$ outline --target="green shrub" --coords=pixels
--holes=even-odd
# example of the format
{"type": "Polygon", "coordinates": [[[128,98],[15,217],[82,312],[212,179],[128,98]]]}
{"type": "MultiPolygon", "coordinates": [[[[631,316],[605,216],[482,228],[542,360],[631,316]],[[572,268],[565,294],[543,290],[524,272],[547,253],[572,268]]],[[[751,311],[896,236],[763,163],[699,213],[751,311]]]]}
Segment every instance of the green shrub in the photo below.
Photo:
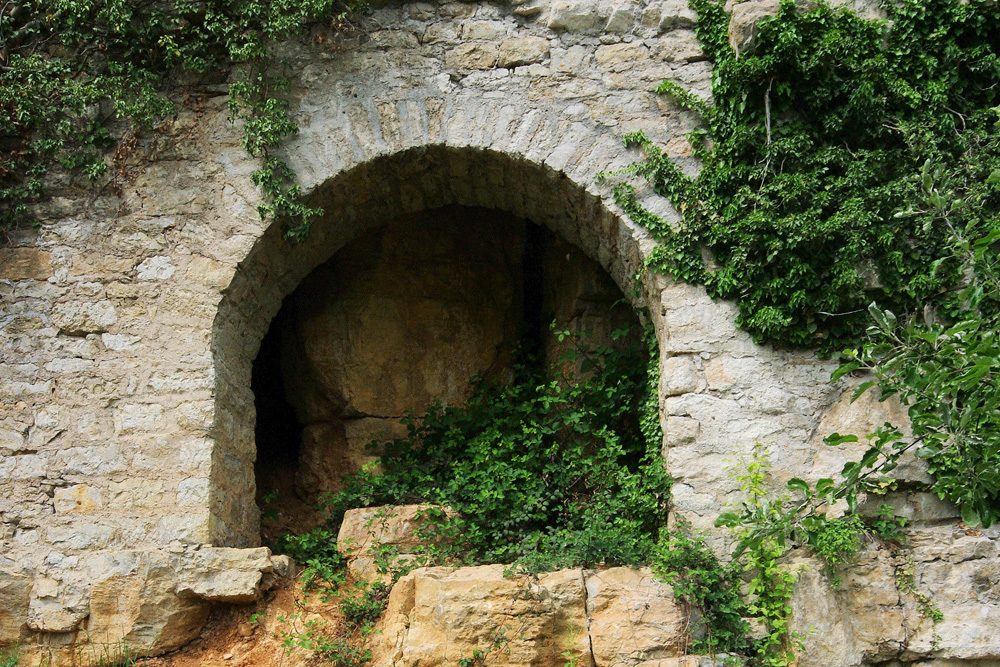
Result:
{"type": "Polygon", "coordinates": [[[443,515],[427,530],[448,532],[451,539],[437,541],[448,554],[468,562],[520,563],[533,570],[572,565],[646,563],[664,519],[669,482],[663,467],[657,415],[655,432],[644,433],[639,415],[650,406],[646,392],[654,391],[647,366],[657,353],[637,343],[592,348],[581,341],[553,368],[542,370],[529,361],[516,366],[514,381],[506,385],[480,379],[469,402],[458,408],[435,407],[422,416],[408,418],[409,436],[389,444],[380,472],[366,471],[347,479],[346,489],[326,503],[334,523],[348,507],[423,502],[450,506],[460,514],[451,520],[443,515]],[[579,375],[566,369],[579,363],[579,375]]]}

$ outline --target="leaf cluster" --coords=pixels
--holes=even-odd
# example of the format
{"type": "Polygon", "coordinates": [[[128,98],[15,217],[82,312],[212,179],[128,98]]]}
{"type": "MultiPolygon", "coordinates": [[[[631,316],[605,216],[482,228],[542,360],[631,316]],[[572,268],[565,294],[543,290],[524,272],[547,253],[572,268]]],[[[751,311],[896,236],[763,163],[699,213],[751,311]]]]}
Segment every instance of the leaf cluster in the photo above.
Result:
{"type": "Polygon", "coordinates": [[[616,196],[628,213],[660,238],[652,265],[683,280],[703,283],[713,297],[735,300],[739,306],[738,324],[758,340],[792,347],[809,346],[831,352],[861,339],[867,323],[866,305],[874,301],[896,313],[909,314],[929,304],[947,309],[956,306],[951,290],[961,273],[934,211],[912,207],[921,197],[923,164],[930,159],[946,176],[965,207],[955,212],[965,223],[996,217],[998,190],[988,178],[998,164],[996,121],[1000,90],[995,84],[1000,72],[1000,10],[993,0],[905,0],[882,3],[888,20],[866,20],[844,8],[834,9],[822,3],[807,12],[784,0],[776,17],[762,20],[753,50],[737,54],[727,43],[728,18],[719,0],[691,0],[699,16],[698,37],[713,66],[712,104],[667,81],[658,90],[701,115],[704,124],[690,138],[703,168],[691,179],[640,132],[625,139],[646,149],[647,159],[630,170],[648,178],[657,192],[669,198],[683,215],[676,229],[641,207],[627,185],[618,186],[616,196]]]}
{"type": "Polygon", "coordinates": [[[580,339],[563,360],[547,370],[530,361],[518,364],[513,383],[480,380],[464,407],[434,407],[425,414],[408,418],[409,436],[388,444],[380,471],[366,470],[347,480],[346,489],[327,501],[332,523],[337,523],[347,508],[363,506],[423,502],[450,506],[458,515],[441,514],[430,524],[441,539],[427,539],[438,546],[440,556],[467,562],[516,563],[532,571],[575,565],[647,563],[664,518],[669,486],[660,451],[662,439],[657,419],[640,419],[640,412],[656,408],[655,368],[656,354],[634,337],[621,345],[590,346],[580,339]]]}
{"type": "MultiPolygon", "coordinates": [[[[323,20],[335,27],[342,25],[347,12],[360,9],[361,0],[171,0],[156,3],[143,0],[11,0],[0,9],[0,230],[31,221],[31,204],[45,197],[46,175],[52,168],[96,179],[109,170],[105,155],[126,128],[147,128],[177,111],[171,91],[181,81],[211,84],[232,79],[229,87],[232,118],[243,120],[243,143],[250,155],[269,157],[269,150],[297,130],[288,113],[287,84],[271,48],[275,42],[300,35],[307,25],[323,20]]],[[[268,200],[261,209],[261,215],[294,216],[288,231],[298,239],[316,211],[303,207],[285,164],[271,157],[253,177],[263,187],[268,200]]]]}

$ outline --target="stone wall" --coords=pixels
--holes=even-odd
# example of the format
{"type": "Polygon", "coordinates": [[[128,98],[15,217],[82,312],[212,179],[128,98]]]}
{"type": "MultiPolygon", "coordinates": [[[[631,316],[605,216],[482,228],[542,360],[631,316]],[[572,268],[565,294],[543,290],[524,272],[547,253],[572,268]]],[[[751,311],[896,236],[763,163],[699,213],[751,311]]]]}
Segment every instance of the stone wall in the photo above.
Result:
{"type": "MultiPolygon", "coordinates": [[[[294,114],[302,129],[284,150],[312,201],[327,210],[307,245],[292,247],[255,213],[259,195],[248,179],[257,164],[243,153],[221,92],[167,124],[134,157],[135,181],[92,193],[81,183],[55,183],[53,199],[38,208],[41,227],[15,233],[0,253],[0,641],[22,639],[34,660],[50,654],[63,660],[83,629],[100,627],[109,576],[158,571],[162,589],[179,600],[157,612],[121,587],[122,606],[154,615],[147,627],[166,624],[176,608],[213,599],[190,594],[182,572],[197,566],[205,548],[255,546],[259,532],[252,471],[255,455],[251,366],[269,323],[302,279],[352,239],[399,217],[451,204],[498,209],[545,226],[603,266],[625,295],[653,242],[611,203],[610,186],[594,177],[635,160],[620,144],[623,133],[641,128],[687,168],[695,169],[685,136],[696,120],[650,90],[668,78],[707,98],[711,72],[692,30],[696,18],[683,1],[516,0],[512,2],[376,3],[364,34],[341,42],[319,32],[286,48],[294,69],[294,114]]],[[[733,325],[734,306],[710,301],[700,288],[647,275],[637,305],[647,306],[660,342],[664,456],[674,480],[674,513],[706,529],[726,503],[738,500],[737,487],[725,470],[760,439],[774,455],[776,488],[790,476],[813,478],[834,474],[852,451],[822,449],[822,435],[881,422],[895,408],[879,404],[848,405],[846,383],[828,384],[832,364],[811,354],[759,347],[733,325]]],[[[825,633],[804,636],[813,664],[854,665],[869,659],[1000,660],[1000,606],[993,583],[978,576],[996,562],[997,533],[986,531],[974,537],[955,529],[954,509],[905,493],[897,499],[917,524],[913,549],[917,586],[941,598],[949,626],[907,634],[886,654],[882,637],[854,631],[850,653],[832,654],[825,633]]],[[[865,598],[865,580],[839,594],[824,618],[840,627],[875,627],[864,620],[906,605],[899,597],[865,598]]],[[[158,652],[170,644],[147,632],[135,641],[158,652]]],[[[647,193],[644,199],[670,220],[677,213],[647,193]]],[[[201,616],[191,613],[186,628],[194,632],[201,616]]],[[[907,478],[920,480],[922,472],[912,465],[907,478]]]]}

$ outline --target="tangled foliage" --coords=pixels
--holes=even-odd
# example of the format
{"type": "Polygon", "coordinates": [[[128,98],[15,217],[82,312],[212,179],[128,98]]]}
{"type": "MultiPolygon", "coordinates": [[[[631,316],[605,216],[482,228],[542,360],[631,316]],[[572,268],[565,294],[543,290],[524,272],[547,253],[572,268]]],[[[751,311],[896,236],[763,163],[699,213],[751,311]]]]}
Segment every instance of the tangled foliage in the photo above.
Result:
{"type": "Polygon", "coordinates": [[[382,458],[382,472],[365,471],[348,479],[345,490],[328,501],[333,522],[349,507],[424,502],[447,505],[459,513],[456,517],[437,516],[437,529],[447,536],[451,558],[467,562],[520,563],[532,571],[572,565],[647,563],[664,520],[669,486],[660,451],[662,438],[656,418],[640,419],[641,411],[656,408],[656,363],[655,338],[648,336],[651,351],[634,339],[624,345],[590,346],[580,343],[547,373],[528,362],[517,366],[515,380],[506,386],[483,380],[463,408],[434,408],[419,418],[409,419],[409,437],[390,443],[390,452],[382,458]]]}
{"type": "Polygon", "coordinates": [[[960,229],[995,224],[999,191],[990,174],[1000,166],[997,141],[1000,65],[1000,10],[995,0],[904,0],[883,3],[888,21],[865,20],[852,12],[823,5],[800,12],[792,0],[783,0],[778,16],[762,21],[753,50],[738,54],[728,46],[728,18],[720,0],[690,0],[699,15],[698,36],[714,67],[711,105],[668,81],[658,89],[701,115],[705,124],[690,137],[703,167],[697,177],[689,178],[639,132],[626,140],[643,145],[649,159],[633,167],[683,213],[677,229],[639,206],[630,187],[619,185],[616,196],[632,217],[658,235],[662,244],[652,260],[655,267],[684,280],[704,283],[712,296],[739,302],[738,323],[758,340],[789,346],[814,346],[830,352],[861,339],[868,322],[867,305],[873,301],[903,317],[930,305],[949,315],[963,306],[952,287],[962,279],[948,236],[934,210],[912,208],[921,198],[923,165],[929,160],[948,182],[962,208],[952,211],[951,224],[960,229]],[[707,249],[716,263],[708,266],[702,256],[707,249]]]}
{"type": "Polygon", "coordinates": [[[270,45],[301,33],[306,24],[322,21],[341,27],[348,12],[359,9],[362,0],[204,0],[10,0],[0,11],[0,230],[31,220],[30,204],[43,198],[47,172],[56,167],[96,178],[108,171],[104,153],[115,144],[122,127],[145,128],[175,113],[175,104],[169,94],[170,83],[184,80],[208,83],[230,80],[230,105],[233,118],[243,120],[243,145],[251,155],[265,158],[253,178],[268,198],[260,210],[262,216],[272,214],[288,220],[286,235],[303,239],[310,219],[320,212],[303,205],[288,166],[268,152],[297,128],[288,115],[287,86],[270,45]]]}

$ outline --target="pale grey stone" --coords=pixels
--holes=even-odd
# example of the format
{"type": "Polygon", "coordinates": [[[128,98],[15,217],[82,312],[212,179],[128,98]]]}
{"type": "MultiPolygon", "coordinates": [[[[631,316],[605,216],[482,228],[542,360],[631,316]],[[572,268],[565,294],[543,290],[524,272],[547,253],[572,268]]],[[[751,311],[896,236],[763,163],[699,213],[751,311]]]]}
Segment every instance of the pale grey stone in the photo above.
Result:
{"type": "Polygon", "coordinates": [[[572,33],[584,33],[592,31],[598,26],[600,19],[597,0],[557,0],[550,5],[548,27],[552,29],[560,29],[572,33]]]}
{"type": "Polygon", "coordinates": [[[89,333],[100,333],[106,331],[118,321],[118,315],[112,303],[107,300],[93,302],[69,302],[57,304],[53,309],[52,314],[53,323],[64,333],[71,335],[83,335],[89,333]]]}

